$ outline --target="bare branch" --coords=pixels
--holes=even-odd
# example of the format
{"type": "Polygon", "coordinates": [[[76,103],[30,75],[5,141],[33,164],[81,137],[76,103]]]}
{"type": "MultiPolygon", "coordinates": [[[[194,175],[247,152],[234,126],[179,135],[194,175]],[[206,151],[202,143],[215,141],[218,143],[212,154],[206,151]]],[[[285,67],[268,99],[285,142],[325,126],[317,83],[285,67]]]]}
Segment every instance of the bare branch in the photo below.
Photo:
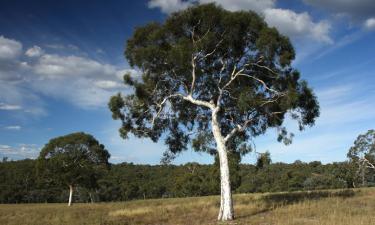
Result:
{"type": "Polygon", "coordinates": [[[181,97],[183,98],[183,99],[192,103],[199,106],[203,106],[208,108],[212,110],[214,110],[215,106],[212,102],[209,102],[195,99],[190,95],[186,96],[181,97]]]}
{"type": "Polygon", "coordinates": [[[210,52],[203,56],[202,59],[206,58],[210,56],[215,53],[217,49],[223,41],[223,37],[216,45],[214,49],[210,52]]]}
{"type": "Polygon", "coordinates": [[[160,103],[156,103],[157,107],[158,105],[159,110],[158,110],[156,115],[154,116],[152,120],[151,125],[154,126],[155,121],[160,115],[160,114],[162,111],[164,107],[164,104],[171,98],[181,96],[181,94],[173,94],[171,95],[170,95],[164,98],[160,103]]]}
{"type": "Polygon", "coordinates": [[[369,160],[364,157],[360,159],[360,162],[364,164],[366,164],[366,168],[375,169],[375,165],[370,162],[369,160]]]}
{"type": "Polygon", "coordinates": [[[153,126],[154,126],[155,121],[160,115],[166,102],[171,98],[177,97],[181,97],[181,98],[194,104],[199,106],[203,106],[208,108],[212,110],[216,107],[215,106],[213,103],[201,100],[195,99],[190,95],[185,96],[179,93],[177,93],[165,97],[160,103],[156,103],[156,104],[158,107],[159,108],[156,114],[153,118],[151,124],[153,126]]]}
{"type": "MultiPolygon", "coordinates": [[[[224,139],[225,143],[226,142],[232,138],[233,136],[239,132],[244,132],[248,126],[251,121],[252,123],[253,119],[254,118],[252,118],[247,120],[241,125],[236,125],[236,127],[232,129],[230,133],[228,133],[224,139]]],[[[274,112],[270,113],[270,115],[274,115],[284,113],[279,111],[278,112],[274,112]]]]}
{"type": "Polygon", "coordinates": [[[280,92],[275,96],[277,97],[272,97],[272,98],[268,100],[263,102],[260,106],[262,107],[267,104],[275,102],[277,102],[280,98],[281,97],[285,95],[285,93],[281,92],[280,94],[280,92]]]}
{"type": "Polygon", "coordinates": [[[277,94],[278,96],[280,93],[280,92],[269,87],[268,87],[264,81],[260,79],[255,77],[256,76],[248,75],[250,74],[239,73],[238,76],[243,76],[251,78],[261,83],[264,87],[266,89],[277,94]]]}
{"type": "Polygon", "coordinates": [[[266,66],[262,65],[260,65],[257,63],[251,63],[251,65],[258,66],[256,67],[262,68],[267,70],[275,75],[278,75],[278,73],[274,71],[270,68],[266,66]]]}

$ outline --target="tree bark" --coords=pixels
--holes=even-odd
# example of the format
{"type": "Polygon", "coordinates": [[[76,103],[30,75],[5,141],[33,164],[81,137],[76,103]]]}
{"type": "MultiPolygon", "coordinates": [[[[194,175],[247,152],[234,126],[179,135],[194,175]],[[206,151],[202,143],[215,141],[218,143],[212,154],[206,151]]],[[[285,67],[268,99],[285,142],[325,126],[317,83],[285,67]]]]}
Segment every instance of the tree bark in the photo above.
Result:
{"type": "Polygon", "coordinates": [[[212,111],[212,130],[214,138],[216,142],[217,148],[220,164],[220,173],[221,189],[220,208],[218,216],[218,220],[223,221],[234,220],[234,215],[233,204],[231,190],[230,179],[228,159],[227,152],[226,144],[223,136],[221,132],[217,116],[218,110],[217,108],[212,111]]]}
{"type": "Polygon", "coordinates": [[[69,199],[68,206],[71,206],[72,204],[73,190],[73,186],[71,185],[69,185],[70,190],[69,199]]]}
{"type": "Polygon", "coordinates": [[[94,199],[93,198],[91,190],[89,193],[90,203],[94,203],[94,199]]]}
{"type": "Polygon", "coordinates": [[[362,165],[361,177],[362,179],[362,187],[365,187],[366,186],[365,175],[365,165],[362,165]]]}

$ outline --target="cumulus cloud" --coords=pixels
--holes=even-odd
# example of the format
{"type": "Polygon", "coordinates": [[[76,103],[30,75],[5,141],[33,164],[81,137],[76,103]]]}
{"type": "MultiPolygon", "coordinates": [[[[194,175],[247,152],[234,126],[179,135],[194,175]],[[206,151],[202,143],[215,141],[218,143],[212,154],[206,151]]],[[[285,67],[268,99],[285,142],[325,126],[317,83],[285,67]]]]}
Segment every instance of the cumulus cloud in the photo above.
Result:
{"type": "Polygon", "coordinates": [[[63,56],[55,54],[44,54],[32,67],[33,72],[35,75],[35,79],[40,82],[34,82],[30,84],[36,91],[46,95],[65,100],[78,106],[84,108],[98,107],[105,106],[108,100],[115,92],[120,91],[125,88],[121,80],[118,75],[122,70],[110,64],[104,64],[89,58],[70,55],[72,56],[63,56]]]}
{"type": "Polygon", "coordinates": [[[267,9],[272,8],[276,5],[275,4],[276,0],[198,0],[201,4],[214,2],[220,5],[224,8],[231,11],[248,10],[252,10],[257,12],[261,12],[267,9]]]}
{"type": "Polygon", "coordinates": [[[173,0],[152,0],[148,2],[148,7],[151,8],[160,8],[162,12],[167,13],[167,14],[181,10],[186,8],[193,4],[192,3],[191,1],[173,0]]]}
{"type": "Polygon", "coordinates": [[[304,39],[309,40],[313,40],[320,43],[331,43],[333,42],[330,36],[330,30],[331,26],[328,21],[324,21],[314,22],[309,13],[305,12],[301,13],[297,13],[291,10],[285,9],[275,8],[276,0],[207,0],[187,1],[173,0],[153,0],[149,2],[149,7],[153,8],[157,7],[161,9],[162,12],[169,13],[184,9],[193,4],[201,4],[214,2],[226,9],[231,11],[248,10],[252,10],[264,16],[267,23],[271,26],[275,27],[285,35],[295,40],[299,40],[304,39]]]}
{"type": "Polygon", "coordinates": [[[119,83],[111,80],[98,80],[100,81],[96,81],[95,84],[97,87],[105,89],[110,89],[122,87],[123,86],[119,83]]]}
{"type": "Polygon", "coordinates": [[[326,21],[322,21],[315,23],[307,12],[303,13],[297,13],[293,11],[284,9],[266,9],[264,12],[265,17],[265,21],[271,26],[276,27],[283,34],[293,38],[311,38],[319,41],[328,43],[332,43],[332,40],[329,35],[330,30],[332,26],[326,21]]]}
{"type": "Polygon", "coordinates": [[[185,9],[190,6],[194,4],[200,4],[211,3],[213,2],[220,5],[224,8],[231,11],[246,10],[251,10],[255,11],[260,12],[268,8],[274,7],[276,0],[189,0],[185,1],[179,0],[152,0],[147,4],[151,8],[160,8],[162,12],[169,14],[170,13],[185,9]]]}
{"type": "Polygon", "coordinates": [[[72,77],[93,76],[107,76],[116,72],[116,68],[114,66],[106,64],[102,64],[94,60],[87,58],[72,55],[70,56],[64,56],[48,54],[44,54],[39,60],[33,68],[36,74],[52,78],[64,77],[68,76],[72,77]]]}
{"type": "Polygon", "coordinates": [[[366,20],[364,24],[365,28],[370,30],[375,29],[375,18],[370,18],[366,20]]]}
{"type": "Polygon", "coordinates": [[[45,52],[38,46],[34,45],[34,46],[28,49],[25,53],[26,56],[31,57],[39,57],[45,52]]]}
{"type": "Polygon", "coordinates": [[[22,159],[26,158],[35,159],[38,155],[40,151],[40,149],[37,145],[33,144],[20,144],[13,146],[8,145],[0,144],[0,156],[3,157],[8,157],[12,159],[22,159]]]}
{"type": "Polygon", "coordinates": [[[126,91],[126,87],[123,83],[123,76],[126,72],[130,72],[136,79],[139,75],[135,70],[124,69],[111,64],[102,63],[87,56],[79,56],[74,54],[66,55],[66,49],[72,49],[75,47],[68,45],[60,45],[65,47],[61,50],[48,48],[44,50],[38,46],[34,46],[28,49],[24,53],[26,57],[18,57],[22,52],[22,44],[17,41],[2,37],[2,41],[6,44],[7,48],[2,49],[16,49],[8,47],[14,45],[20,46],[13,57],[8,57],[6,62],[0,62],[0,104],[0,110],[19,110],[20,113],[28,113],[34,115],[45,115],[44,104],[44,97],[47,96],[62,100],[82,108],[90,108],[105,107],[111,95],[122,91],[126,91]],[[64,50],[64,55],[58,52],[64,50]],[[49,53],[53,50],[54,54],[49,53]]]}
{"type": "Polygon", "coordinates": [[[21,54],[22,50],[22,44],[19,42],[15,40],[6,38],[4,36],[0,36],[0,60],[11,60],[18,57],[21,54]]]}

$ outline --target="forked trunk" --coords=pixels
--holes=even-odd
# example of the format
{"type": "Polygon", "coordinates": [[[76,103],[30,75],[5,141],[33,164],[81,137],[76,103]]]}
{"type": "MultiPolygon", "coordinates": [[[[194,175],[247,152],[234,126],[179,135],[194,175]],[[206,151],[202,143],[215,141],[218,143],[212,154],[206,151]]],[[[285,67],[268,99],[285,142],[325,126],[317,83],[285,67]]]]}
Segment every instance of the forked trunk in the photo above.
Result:
{"type": "Polygon", "coordinates": [[[218,220],[223,221],[234,220],[234,215],[233,204],[231,191],[230,178],[228,160],[227,151],[224,139],[221,133],[220,128],[217,117],[217,110],[213,110],[212,115],[212,129],[214,137],[216,142],[220,165],[220,170],[221,192],[220,209],[219,211],[218,220]]]}
{"type": "Polygon", "coordinates": [[[69,185],[70,190],[69,199],[68,206],[71,206],[72,204],[73,190],[73,186],[71,185],[69,185]]]}

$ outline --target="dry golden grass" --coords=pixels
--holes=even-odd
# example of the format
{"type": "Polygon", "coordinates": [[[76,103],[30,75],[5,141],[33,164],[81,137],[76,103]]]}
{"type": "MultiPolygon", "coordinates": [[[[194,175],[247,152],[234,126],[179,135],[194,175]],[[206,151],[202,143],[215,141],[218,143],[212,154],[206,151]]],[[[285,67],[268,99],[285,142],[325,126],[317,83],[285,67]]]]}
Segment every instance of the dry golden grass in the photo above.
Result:
{"type": "Polygon", "coordinates": [[[116,203],[78,204],[68,207],[64,204],[24,204],[0,205],[0,225],[49,225],[77,224],[130,225],[136,224],[159,225],[189,225],[208,224],[259,225],[370,225],[375,224],[375,187],[366,189],[358,189],[354,191],[346,190],[307,192],[279,193],[269,194],[241,194],[234,197],[235,204],[236,220],[228,223],[221,223],[216,221],[219,202],[219,196],[214,196],[195,198],[167,199],[145,200],[116,203]]]}

